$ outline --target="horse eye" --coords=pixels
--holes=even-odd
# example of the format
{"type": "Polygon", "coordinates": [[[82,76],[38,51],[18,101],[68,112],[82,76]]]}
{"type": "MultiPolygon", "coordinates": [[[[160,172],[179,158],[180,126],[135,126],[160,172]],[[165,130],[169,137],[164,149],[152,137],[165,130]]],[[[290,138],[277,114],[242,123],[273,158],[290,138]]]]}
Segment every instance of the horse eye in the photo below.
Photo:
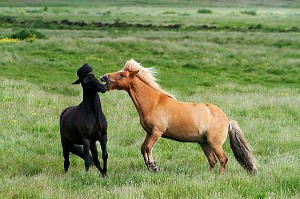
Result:
{"type": "Polygon", "coordinates": [[[122,77],[126,77],[126,75],[122,73],[119,75],[122,77]]]}

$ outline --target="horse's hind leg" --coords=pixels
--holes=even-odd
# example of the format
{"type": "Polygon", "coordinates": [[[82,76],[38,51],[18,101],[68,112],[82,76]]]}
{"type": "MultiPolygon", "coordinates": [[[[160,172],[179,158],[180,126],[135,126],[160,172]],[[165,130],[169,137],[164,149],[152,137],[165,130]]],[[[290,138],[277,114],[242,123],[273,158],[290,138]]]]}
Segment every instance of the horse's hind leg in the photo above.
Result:
{"type": "Polygon", "coordinates": [[[228,159],[223,150],[222,145],[209,145],[212,147],[213,151],[216,155],[218,158],[220,162],[220,169],[219,173],[222,174],[223,174],[227,163],[228,159]]]}
{"type": "Polygon", "coordinates": [[[83,159],[84,159],[84,151],[82,147],[72,144],[70,147],[70,152],[78,156],[83,159]]]}
{"type": "Polygon", "coordinates": [[[90,144],[90,148],[93,158],[94,163],[95,165],[101,173],[103,172],[101,167],[100,162],[98,158],[98,153],[97,149],[96,142],[91,142],[90,144]]]}
{"type": "MultiPolygon", "coordinates": [[[[70,152],[78,156],[84,160],[85,158],[84,151],[82,147],[77,145],[72,144],[70,147],[70,152]]],[[[90,157],[91,161],[93,158],[91,155],[90,157]]]]}
{"type": "Polygon", "coordinates": [[[216,156],[218,157],[220,164],[220,168],[219,173],[222,174],[224,173],[225,169],[228,159],[223,150],[222,146],[225,141],[227,136],[228,126],[227,124],[221,125],[222,124],[220,120],[220,125],[218,125],[213,129],[212,129],[206,133],[207,141],[207,142],[213,151],[216,156]]]}
{"type": "Polygon", "coordinates": [[[100,142],[102,153],[102,158],[104,163],[103,168],[103,174],[101,175],[106,176],[107,172],[107,164],[108,154],[106,145],[107,143],[107,136],[106,132],[105,134],[103,133],[101,137],[100,142]]]}
{"type": "Polygon", "coordinates": [[[209,145],[208,143],[199,143],[207,158],[209,163],[210,169],[211,172],[212,170],[215,166],[217,162],[217,158],[212,149],[209,145]]]}
{"type": "Polygon", "coordinates": [[[67,141],[63,141],[62,139],[63,157],[64,155],[64,167],[65,173],[67,172],[70,165],[69,159],[70,145],[67,141]]]}

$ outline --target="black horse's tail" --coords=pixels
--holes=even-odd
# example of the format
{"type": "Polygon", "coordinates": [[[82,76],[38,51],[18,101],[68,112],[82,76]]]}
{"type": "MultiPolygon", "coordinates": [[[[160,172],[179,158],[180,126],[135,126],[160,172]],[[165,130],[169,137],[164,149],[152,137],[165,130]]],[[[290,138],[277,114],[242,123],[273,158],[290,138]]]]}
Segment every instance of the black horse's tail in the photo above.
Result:
{"type": "Polygon", "coordinates": [[[241,130],[236,121],[230,119],[229,122],[229,129],[230,145],[236,159],[243,168],[247,171],[252,174],[256,174],[257,170],[255,163],[255,160],[245,139],[241,131],[241,130]]]}

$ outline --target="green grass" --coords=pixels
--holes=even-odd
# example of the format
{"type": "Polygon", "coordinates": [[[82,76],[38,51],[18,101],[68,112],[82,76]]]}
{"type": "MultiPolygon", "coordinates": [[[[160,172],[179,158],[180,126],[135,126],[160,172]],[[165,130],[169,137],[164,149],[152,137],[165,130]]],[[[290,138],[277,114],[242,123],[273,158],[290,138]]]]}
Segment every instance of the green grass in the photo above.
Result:
{"type": "Polygon", "coordinates": [[[225,1],[216,6],[214,1],[188,1],[188,5],[177,1],[153,2],[139,1],[127,6],[122,1],[84,2],[85,8],[81,7],[83,1],[49,1],[15,1],[3,5],[13,7],[0,7],[0,20],[7,20],[1,25],[0,38],[15,34],[25,29],[20,22],[24,19],[35,30],[45,35],[46,39],[37,39],[30,42],[24,41],[10,42],[0,39],[0,198],[201,198],[300,198],[300,183],[298,175],[300,159],[300,112],[299,108],[300,100],[300,62],[299,55],[300,37],[298,29],[299,13],[295,1],[272,1],[274,7],[264,8],[253,5],[259,1],[252,1],[245,4],[241,3],[230,8],[224,7],[225,1]],[[224,176],[218,176],[219,163],[212,173],[208,173],[208,163],[201,149],[197,144],[177,142],[161,138],[154,148],[153,155],[160,169],[158,174],[149,173],[144,164],[140,150],[145,134],[139,123],[139,117],[131,100],[125,91],[113,91],[100,95],[103,108],[108,120],[108,177],[103,179],[93,166],[87,175],[84,171],[84,162],[71,154],[71,165],[68,174],[63,173],[63,160],[58,126],[60,112],[66,107],[80,103],[82,96],[81,86],[70,84],[75,80],[78,67],[87,62],[93,67],[96,76],[121,69],[125,62],[133,57],[147,67],[155,66],[159,71],[158,77],[161,86],[175,95],[178,100],[193,102],[207,102],[219,106],[229,117],[238,121],[258,163],[259,174],[255,176],[248,175],[236,161],[227,140],[223,147],[229,159],[224,176]],[[38,26],[52,20],[90,23],[95,22],[115,23],[119,21],[125,23],[125,27],[63,26],[38,26]],[[203,7],[209,9],[213,13],[205,15],[196,12],[203,7]],[[241,11],[251,11],[255,9],[256,15],[242,14],[241,11]],[[172,28],[172,24],[180,24],[180,28],[172,28]],[[142,24],[141,28],[131,24],[142,24]],[[99,6],[102,2],[106,7],[99,6]]]}

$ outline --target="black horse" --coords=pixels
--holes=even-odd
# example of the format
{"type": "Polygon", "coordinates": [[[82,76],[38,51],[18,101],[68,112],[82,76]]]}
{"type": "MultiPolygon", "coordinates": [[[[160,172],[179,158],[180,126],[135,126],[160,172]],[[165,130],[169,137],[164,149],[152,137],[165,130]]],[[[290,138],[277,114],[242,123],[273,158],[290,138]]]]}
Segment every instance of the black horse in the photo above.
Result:
{"type": "Polygon", "coordinates": [[[77,106],[68,107],[61,113],[60,120],[60,127],[61,141],[63,150],[64,162],[64,169],[67,173],[70,164],[69,159],[69,151],[85,160],[85,169],[87,172],[92,162],[96,166],[103,176],[106,176],[107,170],[107,163],[108,155],[106,147],[107,139],[107,122],[104,114],[102,111],[100,99],[97,92],[105,93],[106,91],[105,87],[96,79],[94,75],[89,73],[94,69],[87,64],[85,64],[77,70],[77,74],[79,79],[72,84],[77,84],[81,83],[83,90],[83,101],[77,106]],[[96,145],[96,141],[99,141],[102,149],[102,158],[104,162],[103,169],[101,168],[96,145]],[[91,151],[92,155],[90,155],[89,150],[91,151]],[[79,145],[83,145],[83,148],[79,145]]]}

